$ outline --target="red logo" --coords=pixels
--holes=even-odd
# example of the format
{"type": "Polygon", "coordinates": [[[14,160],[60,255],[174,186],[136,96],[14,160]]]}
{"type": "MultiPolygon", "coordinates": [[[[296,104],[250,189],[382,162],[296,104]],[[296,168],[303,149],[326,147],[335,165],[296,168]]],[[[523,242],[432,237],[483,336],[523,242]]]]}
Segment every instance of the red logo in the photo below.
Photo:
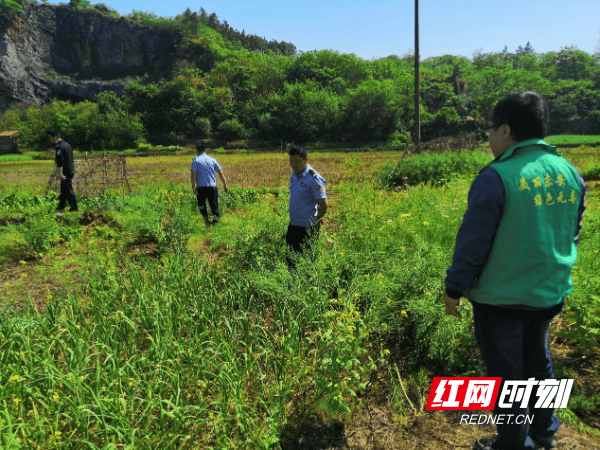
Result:
{"type": "Polygon", "coordinates": [[[425,410],[493,410],[495,405],[502,378],[500,377],[434,377],[427,404],[425,410]]]}

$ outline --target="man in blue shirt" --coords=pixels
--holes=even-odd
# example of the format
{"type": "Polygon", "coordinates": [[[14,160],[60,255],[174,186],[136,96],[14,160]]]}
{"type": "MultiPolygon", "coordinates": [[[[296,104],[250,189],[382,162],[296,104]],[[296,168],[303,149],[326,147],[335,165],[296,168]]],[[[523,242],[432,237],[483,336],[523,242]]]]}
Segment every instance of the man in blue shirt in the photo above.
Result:
{"type": "MultiPolygon", "coordinates": [[[[290,221],[286,235],[286,243],[290,250],[298,254],[302,254],[304,250],[309,249],[318,236],[321,221],[327,211],[328,206],[326,196],[325,181],[308,163],[308,153],[305,148],[292,143],[288,148],[290,165],[293,171],[289,185],[290,191],[289,211],[290,221]]],[[[292,255],[288,254],[287,259],[288,266],[292,268],[295,264],[292,255]]]]}
{"type": "Polygon", "coordinates": [[[206,200],[208,200],[212,215],[212,224],[216,224],[220,219],[220,213],[218,205],[218,192],[215,173],[217,172],[223,184],[225,192],[230,192],[227,183],[222,173],[222,169],[216,160],[205,153],[205,145],[200,141],[196,143],[196,150],[197,156],[193,159],[191,169],[191,179],[192,189],[197,198],[198,207],[207,225],[211,225],[211,221],[209,217],[206,205],[206,200]]]}

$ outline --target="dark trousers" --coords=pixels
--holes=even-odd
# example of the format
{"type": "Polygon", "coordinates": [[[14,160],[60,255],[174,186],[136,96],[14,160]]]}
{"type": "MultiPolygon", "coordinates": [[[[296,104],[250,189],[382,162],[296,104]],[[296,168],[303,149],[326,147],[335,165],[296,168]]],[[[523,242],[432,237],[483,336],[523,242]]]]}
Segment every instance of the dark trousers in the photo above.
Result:
{"type": "Polygon", "coordinates": [[[212,222],[217,223],[220,219],[220,213],[218,205],[218,191],[217,187],[197,187],[197,204],[201,213],[205,219],[206,223],[210,223],[210,221],[206,205],[207,199],[213,218],[212,222]]]}
{"type": "Polygon", "coordinates": [[[72,183],[73,179],[69,178],[65,180],[61,179],[61,183],[60,185],[61,189],[59,199],[59,204],[57,208],[60,212],[65,208],[67,201],[70,206],[70,210],[73,211],[78,210],[77,202],[76,199],[72,183]]]}
{"type": "Polygon", "coordinates": [[[512,450],[535,449],[531,437],[551,440],[560,426],[560,421],[554,414],[554,408],[535,409],[534,406],[538,398],[535,394],[536,386],[531,394],[527,408],[520,408],[521,401],[515,401],[510,409],[497,407],[505,380],[526,380],[531,377],[540,380],[555,378],[547,342],[548,330],[552,320],[524,320],[499,317],[474,306],[474,324],[476,340],[489,377],[502,377],[503,381],[494,412],[496,414],[509,414],[534,416],[532,423],[513,423],[497,424],[498,440],[496,445],[501,449],[512,450]]]}
{"type": "Polygon", "coordinates": [[[320,225],[316,224],[310,227],[304,227],[296,226],[289,224],[286,236],[286,244],[289,250],[286,257],[288,267],[295,267],[294,255],[290,255],[290,251],[301,255],[305,250],[309,250],[318,239],[320,225]]]}

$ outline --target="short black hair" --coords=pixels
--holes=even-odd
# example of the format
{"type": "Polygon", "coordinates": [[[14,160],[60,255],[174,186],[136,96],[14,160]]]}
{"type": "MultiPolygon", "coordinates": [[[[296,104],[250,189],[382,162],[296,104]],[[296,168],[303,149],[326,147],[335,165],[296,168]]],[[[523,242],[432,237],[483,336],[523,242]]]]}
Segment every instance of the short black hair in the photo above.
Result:
{"type": "Polygon", "coordinates": [[[514,94],[507,95],[496,104],[492,112],[491,123],[496,128],[503,124],[509,125],[513,139],[519,142],[534,138],[542,139],[547,135],[549,118],[549,112],[546,100],[538,93],[533,91],[525,91],[514,94]]]}
{"type": "Polygon", "coordinates": [[[206,151],[206,147],[203,141],[196,141],[195,145],[196,147],[196,151],[201,153],[206,151]]]}
{"type": "Polygon", "coordinates": [[[295,144],[289,144],[287,147],[287,153],[291,156],[296,155],[300,156],[303,160],[308,158],[308,153],[307,149],[299,145],[295,144]]]}
{"type": "Polygon", "coordinates": [[[47,135],[49,135],[53,137],[60,137],[60,133],[57,131],[53,129],[51,129],[47,131],[47,135]]]}

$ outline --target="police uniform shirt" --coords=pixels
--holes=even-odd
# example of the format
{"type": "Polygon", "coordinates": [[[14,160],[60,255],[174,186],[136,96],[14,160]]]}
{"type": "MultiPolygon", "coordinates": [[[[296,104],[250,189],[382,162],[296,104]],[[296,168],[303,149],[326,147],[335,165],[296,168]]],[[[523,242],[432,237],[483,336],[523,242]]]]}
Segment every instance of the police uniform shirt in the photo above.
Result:
{"type": "Polygon", "coordinates": [[[311,226],[316,223],[317,205],[317,200],[326,198],[325,180],[309,165],[300,175],[295,172],[292,173],[289,187],[290,191],[289,211],[290,217],[290,224],[294,226],[305,227],[311,226]]]}
{"type": "Polygon", "coordinates": [[[69,178],[73,178],[75,174],[74,158],[71,146],[63,140],[55,142],[55,147],[56,151],[55,156],[55,162],[57,166],[62,168],[62,173],[65,177],[69,178]]]}
{"type": "Polygon", "coordinates": [[[196,173],[196,185],[199,187],[217,187],[215,172],[221,172],[221,167],[215,159],[203,153],[193,159],[191,167],[191,171],[196,173]]]}

